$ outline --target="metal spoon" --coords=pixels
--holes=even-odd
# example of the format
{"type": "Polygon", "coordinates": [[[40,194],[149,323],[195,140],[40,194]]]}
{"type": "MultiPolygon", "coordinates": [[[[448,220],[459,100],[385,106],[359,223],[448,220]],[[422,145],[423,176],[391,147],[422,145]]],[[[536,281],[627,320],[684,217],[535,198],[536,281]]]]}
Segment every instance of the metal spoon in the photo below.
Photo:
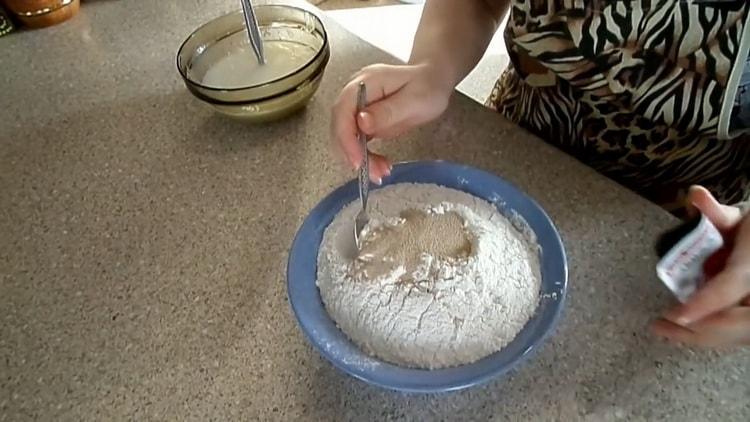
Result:
{"type": "MultiPolygon", "coordinates": [[[[357,248],[361,249],[361,236],[365,227],[369,221],[369,217],[367,213],[367,203],[369,192],[369,164],[367,142],[367,137],[363,131],[358,127],[358,140],[363,153],[363,158],[359,169],[358,180],[360,201],[362,207],[355,219],[354,230],[354,237],[357,248]]],[[[360,82],[357,95],[357,113],[361,112],[366,106],[366,88],[364,82],[360,82]]]]}
{"type": "Polygon", "coordinates": [[[242,7],[250,44],[260,65],[262,65],[266,63],[264,52],[262,36],[261,36],[255,12],[251,0],[241,0],[242,7]]]}

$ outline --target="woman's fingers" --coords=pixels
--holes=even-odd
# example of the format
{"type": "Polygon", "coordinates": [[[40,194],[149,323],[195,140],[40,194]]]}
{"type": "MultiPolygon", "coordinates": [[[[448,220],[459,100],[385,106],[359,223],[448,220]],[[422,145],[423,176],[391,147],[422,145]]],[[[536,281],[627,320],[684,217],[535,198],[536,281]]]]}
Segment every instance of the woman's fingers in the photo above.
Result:
{"type": "Polygon", "coordinates": [[[344,153],[349,163],[354,167],[358,166],[362,158],[362,150],[358,142],[357,109],[356,98],[359,82],[365,82],[367,89],[367,96],[368,104],[376,104],[381,101],[385,101],[391,95],[403,87],[409,81],[410,73],[404,66],[375,65],[366,68],[344,87],[332,109],[332,116],[331,127],[332,135],[344,153]]]}
{"type": "Polygon", "coordinates": [[[382,179],[390,175],[391,169],[392,168],[391,164],[387,158],[381,155],[374,153],[370,152],[368,156],[369,158],[369,162],[370,178],[372,182],[378,184],[378,185],[382,184],[382,179]]]}
{"type": "Polygon", "coordinates": [[[741,218],[741,214],[739,209],[735,207],[724,205],[719,203],[708,190],[700,186],[692,186],[689,191],[687,200],[688,212],[694,215],[697,211],[703,214],[721,231],[725,231],[730,229],[738,223],[741,218]]]}
{"type": "Polygon", "coordinates": [[[651,327],[654,333],[675,342],[706,347],[716,347],[746,344],[750,344],[750,297],[750,221],[743,219],[739,209],[721,204],[704,187],[692,186],[689,191],[687,201],[688,213],[692,215],[703,214],[721,231],[725,233],[733,232],[733,247],[725,268],[710,280],[685,303],[667,312],[662,319],[654,322],[651,327]]]}
{"type": "Polygon", "coordinates": [[[738,306],[726,310],[711,316],[689,327],[685,327],[668,320],[662,319],[653,322],[651,328],[654,333],[671,341],[686,344],[705,347],[716,347],[746,345],[750,344],[750,307],[738,306]]]}
{"type": "Polygon", "coordinates": [[[685,303],[667,312],[664,317],[669,320],[679,325],[688,326],[713,314],[736,305],[743,301],[750,293],[750,273],[742,269],[736,269],[730,267],[720,273],[708,282],[685,303]]]}
{"type": "Polygon", "coordinates": [[[674,342],[686,344],[694,344],[696,341],[697,334],[691,330],[665,319],[659,319],[651,323],[651,329],[654,334],[660,337],[662,337],[674,342]]]}
{"type": "MultiPolygon", "coordinates": [[[[679,325],[689,326],[722,311],[747,302],[750,292],[750,217],[741,219],[732,226],[725,227],[725,229],[734,231],[732,248],[724,269],[705,283],[687,302],[671,310],[664,315],[665,318],[679,325]]],[[[701,189],[693,190],[696,204],[704,213],[712,208],[718,214],[718,218],[732,217],[722,213],[716,204],[709,204],[716,201],[712,197],[699,193],[701,189]]],[[[723,222],[728,223],[729,219],[723,222]]]]}
{"type": "Polygon", "coordinates": [[[372,137],[380,139],[392,139],[413,128],[416,123],[415,115],[419,112],[419,108],[424,106],[415,101],[415,98],[405,91],[401,91],[384,100],[377,102],[367,107],[366,110],[358,115],[358,121],[363,131],[372,137]]]}

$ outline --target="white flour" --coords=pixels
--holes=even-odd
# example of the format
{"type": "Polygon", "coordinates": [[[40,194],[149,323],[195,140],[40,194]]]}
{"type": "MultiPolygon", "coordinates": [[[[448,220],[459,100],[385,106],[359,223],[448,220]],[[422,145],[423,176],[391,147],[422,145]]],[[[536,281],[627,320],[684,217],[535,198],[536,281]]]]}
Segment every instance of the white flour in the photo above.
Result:
{"type": "Polygon", "coordinates": [[[318,258],[317,283],[327,310],[340,329],[368,353],[398,365],[433,369],[471,363],[501,349],[514,338],[534,313],[539,300],[540,276],[538,249],[535,240],[518,230],[489,203],[460,191],[427,184],[397,184],[372,192],[368,209],[371,219],[366,241],[371,242],[358,258],[352,246],[352,221],[359,208],[358,201],[344,208],[326,229],[318,258]],[[403,211],[417,219],[400,219],[403,211]],[[416,248],[422,248],[421,254],[409,254],[416,248]]]}

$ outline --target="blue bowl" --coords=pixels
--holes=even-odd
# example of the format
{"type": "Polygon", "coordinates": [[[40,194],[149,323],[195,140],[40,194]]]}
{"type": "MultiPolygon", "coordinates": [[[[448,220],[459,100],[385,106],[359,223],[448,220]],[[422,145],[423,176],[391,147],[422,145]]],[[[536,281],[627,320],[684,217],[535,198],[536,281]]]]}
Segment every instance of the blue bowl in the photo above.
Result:
{"type": "Polygon", "coordinates": [[[325,309],[316,282],[318,250],[325,230],[340,210],[359,196],[356,181],[348,183],[332,192],[313,209],[297,232],[289,256],[287,275],[289,301],[300,326],[314,347],[337,368],[363,381],[389,389],[411,392],[441,392],[459,390],[484,383],[509,371],[529,356],[544,341],[558,321],[564,304],[567,286],[567,261],[561,238],[551,220],[539,205],[511,184],[492,174],[468,166],[440,161],[402,163],[394,166],[391,176],[384,181],[383,186],[400,183],[431,183],[466,192],[494,204],[504,216],[512,212],[523,217],[535,234],[541,247],[540,258],[542,279],[540,303],[536,312],[513,341],[500,351],[473,363],[445,369],[427,370],[400,367],[370,356],[361,350],[338,328],[325,309]]]}

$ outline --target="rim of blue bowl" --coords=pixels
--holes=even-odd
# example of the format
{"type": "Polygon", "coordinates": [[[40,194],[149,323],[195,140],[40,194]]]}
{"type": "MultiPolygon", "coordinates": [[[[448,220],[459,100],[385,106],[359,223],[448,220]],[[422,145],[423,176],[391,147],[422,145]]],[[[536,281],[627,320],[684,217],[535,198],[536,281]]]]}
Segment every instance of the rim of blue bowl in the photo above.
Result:
{"type": "Polygon", "coordinates": [[[320,354],[336,368],[364,382],[391,390],[415,393],[431,393],[455,391],[484,384],[513,370],[533,355],[552,333],[560,320],[567,296],[568,273],[567,255],[560,234],[549,216],[537,202],[511,183],[494,174],[466,165],[441,160],[404,162],[394,165],[391,175],[380,187],[401,183],[432,183],[460,190],[491,202],[505,216],[511,210],[524,219],[535,234],[540,245],[540,264],[542,268],[542,282],[539,305],[535,314],[513,340],[501,350],[470,364],[432,370],[401,367],[369,355],[352,342],[336,325],[326,311],[317,286],[317,257],[323,233],[338,212],[352,201],[358,199],[356,180],[350,181],[331,192],[313,208],[297,231],[290,250],[287,265],[287,292],[290,305],[297,321],[306,338],[320,354]],[[311,281],[313,297],[300,297],[293,283],[297,273],[295,265],[301,252],[311,250],[307,231],[320,234],[315,240],[313,274],[306,275],[311,281]],[[471,184],[467,176],[484,179],[507,194],[488,198],[466,189],[471,184]],[[457,175],[458,187],[420,178],[421,173],[438,170],[441,175],[457,175]],[[414,177],[418,180],[397,180],[404,177],[414,177]],[[316,312],[311,316],[308,311],[310,307],[316,312]],[[552,289],[552,293],[544,293],[546,288],[552,289]],[[554,269],[560,274],[549,274],[554,269]],[[315,220],[325,216],[325,220],[315,220]]]}

